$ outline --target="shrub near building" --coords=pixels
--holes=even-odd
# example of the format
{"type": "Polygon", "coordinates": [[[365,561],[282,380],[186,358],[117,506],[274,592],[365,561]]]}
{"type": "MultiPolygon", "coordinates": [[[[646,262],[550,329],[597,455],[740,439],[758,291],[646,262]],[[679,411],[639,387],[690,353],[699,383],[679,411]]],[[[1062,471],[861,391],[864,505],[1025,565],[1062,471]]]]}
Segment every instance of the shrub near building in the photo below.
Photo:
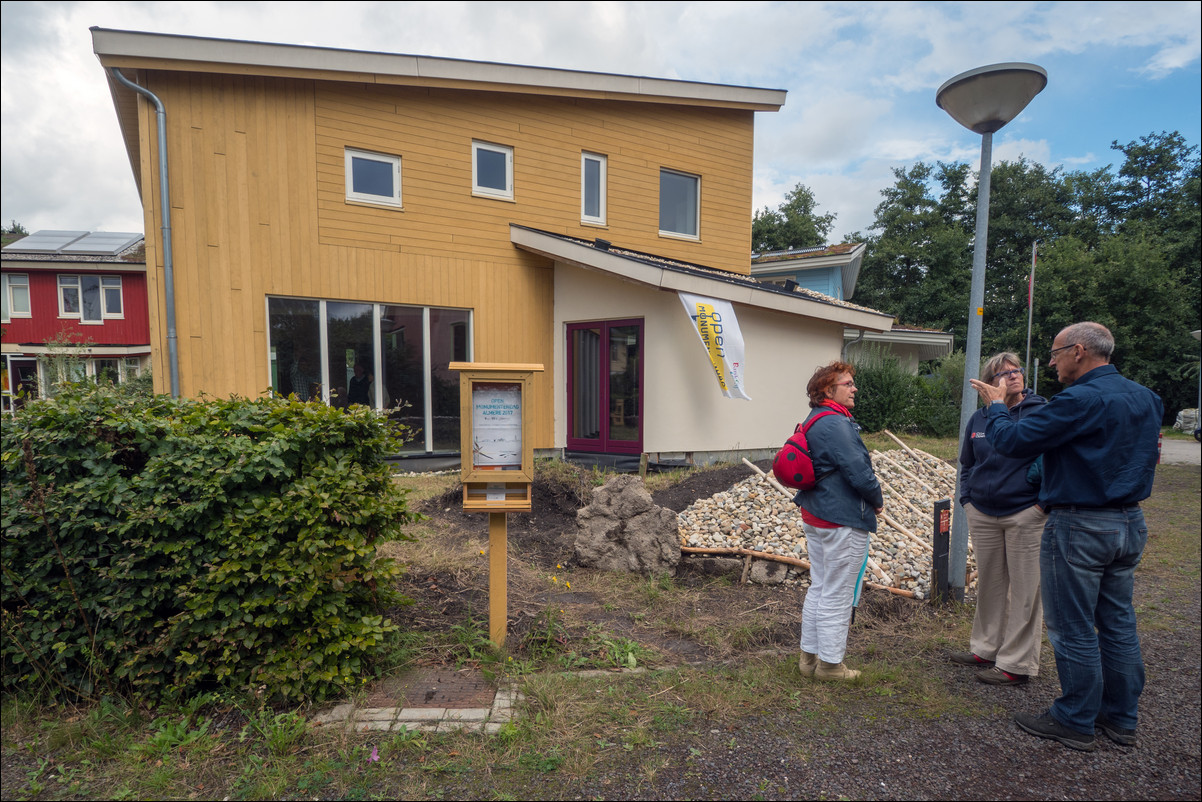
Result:
{"type": "Polygon", "coordinates": [[[400,528],[414,517],[391,479],[383,455],[395,452],[397,431],[365,407],[346,410],[280,399],[208,401],[179,400],[76,385],[47,401],[34,402],[3,425],[3,638],[1,650],[4,688],[80,696],[131,691],[155,699],[217,688],[262,690],[275,699],[325,698],[358,681],[367,659],[395,627],[380,614],[381,602],[396,600],[391,588],[400,568],[375,556],[377,540],[407,537],[400,528]]]}

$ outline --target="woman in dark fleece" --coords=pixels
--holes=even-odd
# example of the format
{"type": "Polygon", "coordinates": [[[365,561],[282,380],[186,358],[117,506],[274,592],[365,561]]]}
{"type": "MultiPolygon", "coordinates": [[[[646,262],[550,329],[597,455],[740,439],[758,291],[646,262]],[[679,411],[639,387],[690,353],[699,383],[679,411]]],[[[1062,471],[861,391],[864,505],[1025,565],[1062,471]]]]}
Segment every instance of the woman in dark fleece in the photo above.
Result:
{"type": "MultiPolygon", "coordinates": [[[[1036,503],[1039,488],[1031,468],[1035,458],[1010,458],[996,453],[986,437],[986,417],[982,408],[970,419],[960,456],[960,502],[966,514],[978,570],[977,603],[969,651],[952,653],[952,662],[983,669],[975,677],[983,683],[1002,686],[1022,684],[1038,674],[1043,622],[1040,583],[1040,545],[1046,514],[1036,503]]],[[[1018,420],[1047,401],[1027,390],[1017,354],[1006,352],[991,357],[982,369],[982,380],[1006,389],[1005,402],[1013,419],[1018,420]]]]}

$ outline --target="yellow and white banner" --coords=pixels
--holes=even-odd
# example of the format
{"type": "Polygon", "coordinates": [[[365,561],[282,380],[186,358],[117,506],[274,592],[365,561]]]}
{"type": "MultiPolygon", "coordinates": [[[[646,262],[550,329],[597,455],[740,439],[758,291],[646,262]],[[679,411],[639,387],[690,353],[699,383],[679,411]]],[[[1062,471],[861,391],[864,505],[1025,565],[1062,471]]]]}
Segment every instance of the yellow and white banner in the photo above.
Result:
{"type": "Polygon", "coordinates": [[[751,400],[744,390],[744,343],[733,307],[729,302],[680,292],[679,296],[701,341],[724,396],[751,400]]]}

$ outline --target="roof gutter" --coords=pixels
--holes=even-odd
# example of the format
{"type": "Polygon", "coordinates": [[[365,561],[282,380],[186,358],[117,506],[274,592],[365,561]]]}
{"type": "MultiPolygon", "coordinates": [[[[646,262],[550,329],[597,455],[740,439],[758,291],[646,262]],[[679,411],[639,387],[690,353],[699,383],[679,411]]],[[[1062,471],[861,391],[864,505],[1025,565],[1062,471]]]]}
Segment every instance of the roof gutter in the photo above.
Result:
{"type": "Polygon", "coordinates": [[[171,205],[169,192],[165,108],[160,99],[147,89],[132,82],[123,76],[119,69],[114,67],[109,69],[114,78],[124,86],[146,97],[155,106],[158,143],[161,220],[161,233],[164,258],[167,336],[170,378],[171,396],[176,399],[180,397],[178,348],[175,318],[175,301],[173,281],[173,253],[170,214],[171,205]]]}

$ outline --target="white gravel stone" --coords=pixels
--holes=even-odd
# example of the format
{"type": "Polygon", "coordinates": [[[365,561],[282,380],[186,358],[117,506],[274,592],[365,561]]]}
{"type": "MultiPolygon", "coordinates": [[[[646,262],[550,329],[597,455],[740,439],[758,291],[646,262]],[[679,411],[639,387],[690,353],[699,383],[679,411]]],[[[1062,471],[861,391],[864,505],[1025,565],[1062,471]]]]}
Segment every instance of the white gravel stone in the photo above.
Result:
{"type": "MultiPolygon", "coordinates": [[[[790,500],[763,477],[756,474],[707,499],[700,499],[678,515],[681,543],[694,548],[739,548],[802,559],[807,559],[801,515],[790,500]]],[[[946,462],[917,451],[916,457],[900,450],[871,453],[873,464],[884,491],[886,514],[917,537],[931,544],[935,501],[953,497],[956,475],[954,466],[946,462]]],[[[878,518],[878,530],[870,540],[870,555],[897,588],[913,590],[917,599],[929,597],[932,552],[878,518]]],[[[968,571],[974,572],[975,563],[970,542],[968,571]]],[[[808,577],[801,571],[795,583],[808,586],[808,577]]],[[[881,582],[880,578],[872,575],[870,581],[881,582]]]]}

